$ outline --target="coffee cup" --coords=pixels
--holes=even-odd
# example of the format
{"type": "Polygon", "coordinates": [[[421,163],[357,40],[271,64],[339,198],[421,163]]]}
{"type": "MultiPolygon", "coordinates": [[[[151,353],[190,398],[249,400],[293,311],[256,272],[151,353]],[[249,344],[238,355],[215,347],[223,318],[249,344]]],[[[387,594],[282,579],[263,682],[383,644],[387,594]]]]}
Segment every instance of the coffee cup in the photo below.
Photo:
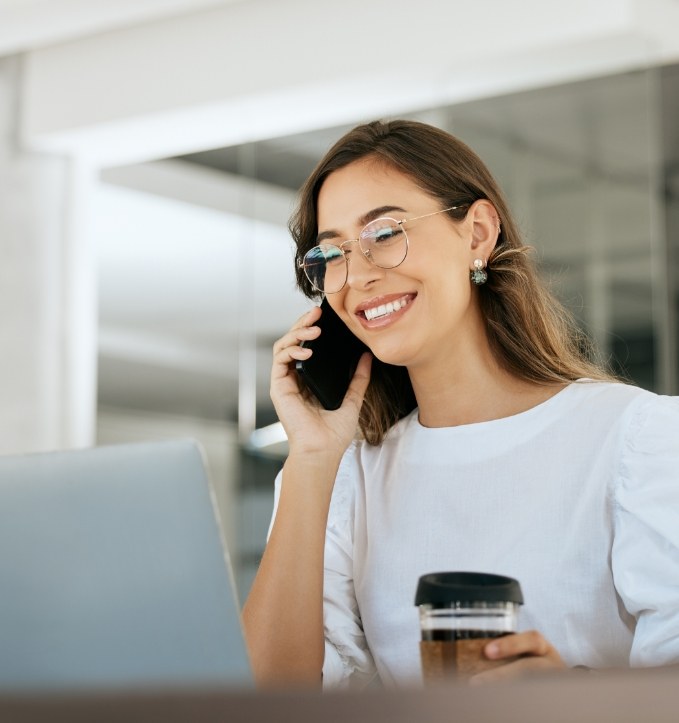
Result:
{"type": "Polygon", "coordinates": [[[471,572],[440,572],[420,576],[414,604],[419,608],[421,636],[420,649],[423,677],[426,683],[452,677],[464,679],[508,662],[508,659],[492,660],[485,656],[483,651],[490,639],[517,632],[519,606],[524,603],[519,581],[512,578],[494,574],[471,572]]]}

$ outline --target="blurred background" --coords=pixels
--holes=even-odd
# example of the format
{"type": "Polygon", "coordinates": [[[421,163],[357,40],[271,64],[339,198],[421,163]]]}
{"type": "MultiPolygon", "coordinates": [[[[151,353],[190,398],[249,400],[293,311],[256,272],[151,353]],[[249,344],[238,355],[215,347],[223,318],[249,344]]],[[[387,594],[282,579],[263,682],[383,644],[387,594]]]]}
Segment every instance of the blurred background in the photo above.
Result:
{"type": "Polygon", "coordinates": [[[679,0],[475,0],[420,0],[416,3],[371,0],[0,0],[0,453],[28,452],[191,435],[204,445],[226,528],[241,598],[246,596],[262,550],[273,503],[273,480],[286,453],[267,391],[272,342],[310,305],[294,288],[292,245],[285,227],[299,186],[331,143],[354,124],[375,118],[406,117],[427,121],[457,134],[480,154],[501,182],[546,277],[614,365],[643,387],[666,394],[679,394],[679,0]]]}

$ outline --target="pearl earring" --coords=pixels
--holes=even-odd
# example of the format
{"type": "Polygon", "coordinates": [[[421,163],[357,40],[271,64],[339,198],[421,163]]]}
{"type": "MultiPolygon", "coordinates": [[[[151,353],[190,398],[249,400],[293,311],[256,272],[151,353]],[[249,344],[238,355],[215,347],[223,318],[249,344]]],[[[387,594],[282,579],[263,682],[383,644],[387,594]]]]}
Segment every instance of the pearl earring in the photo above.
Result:
{"type": "Polygon", "coordinates": [[[475,259],[473,263],[474,269],[470,271],[470,278],[472,283],[478,286],[485,284],[487,280],[488,276],[486,271],[484,270],[485,266],[485,262],[481,259],[475,259]]]}

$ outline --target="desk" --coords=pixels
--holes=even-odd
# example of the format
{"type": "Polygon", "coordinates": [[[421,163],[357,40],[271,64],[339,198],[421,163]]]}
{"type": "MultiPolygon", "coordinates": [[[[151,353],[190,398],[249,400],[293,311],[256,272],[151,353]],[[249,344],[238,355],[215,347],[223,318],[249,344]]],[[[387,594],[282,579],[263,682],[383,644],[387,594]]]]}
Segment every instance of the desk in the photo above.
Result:
{"type": "Polygon", "coordinates": [[[523,681],[474,687],[455,685],[433,687],[429,689],[370,690],[362,692],[272,691],[261,692],[231,691],[221,689],[93,694],[28,697],[13,695],[0,695],[0,722],[5,723],[34,723],[38,721],[81,723],[143,722],[148,723],[313,723],[452,723],[599,723],[677,723],[679,719],[679,668],[595,674],[577,673],[544,676],[523,681]]]}

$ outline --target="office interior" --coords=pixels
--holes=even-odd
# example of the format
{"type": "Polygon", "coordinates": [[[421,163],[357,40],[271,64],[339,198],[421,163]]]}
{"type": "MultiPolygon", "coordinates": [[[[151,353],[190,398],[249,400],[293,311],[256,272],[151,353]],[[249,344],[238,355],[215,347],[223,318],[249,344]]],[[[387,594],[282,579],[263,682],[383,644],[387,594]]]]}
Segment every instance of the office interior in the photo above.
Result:
{"type": "Polygon", "coordinates": [[[679,394],[679,38],[679,6],[674,0],[585,2],[485,1],[472,4],[427,0],[397,11],[384,0],[211,0],[78,3],[67,0],[0,0],[0,298],[3,311],[0,321],[0,454],[11,454],[190,436],[205,448],[242,600],[246,596],[265,542],[273,501],[273,481],[285,455],[285,443],[267,392],[272,343],[311,303],[295,289],[292,248],[286,224],[302,181],[332,142],[356,123],[376,118],[406,117],[430,122],[455,133],[476,150],[500,181],[545,277],[592,337],[613,368],[641,386],[664,394],[679,394]]]}

